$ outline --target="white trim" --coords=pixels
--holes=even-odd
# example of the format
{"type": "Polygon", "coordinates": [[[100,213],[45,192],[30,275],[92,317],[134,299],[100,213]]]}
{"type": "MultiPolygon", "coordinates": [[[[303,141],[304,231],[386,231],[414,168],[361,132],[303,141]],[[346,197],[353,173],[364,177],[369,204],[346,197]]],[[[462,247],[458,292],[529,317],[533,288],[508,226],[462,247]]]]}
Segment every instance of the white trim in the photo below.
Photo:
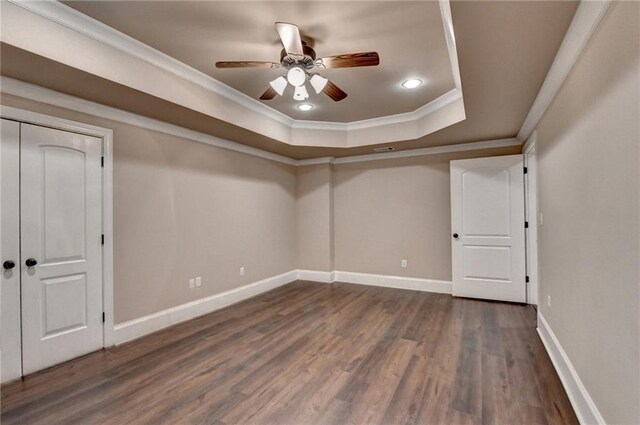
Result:
{"type": "Polygon", "coordinates": [[[286,125],[291,126],[294,120],[286,115],[235,89],[138,40],[123,33],[64,4],[54,0],[33,1],[9,0],[11,3],[99,42],[158,67],[172,74],[194,83],[253,111],[286,125]]]}
{"type": "Polygon", "coordinates": [[[379,153],[337,158],[332,162],[335,164],[341,164],[368,161],[392,159],[428,155],[477,150],[508,147],[521,146],[522,142],[515,138],[503,139],[468,143],[448,145],[424,148],[384,153],[379,153]]]}
{"type": "Polygon", "coordinates": [[[105,321],[103,325],[103,347],[112,345],[112,332],[114,323],[113,292],[113,167],[113,133],[111,129],[91,125],[16,108],[0,105],[0,117],[26,123],[102,138],[102,147],[104,159],[102,182],[103,197],[102,202],[102,229],[105,239],[102,249],[102,288],[103,292],[102,307],[105,314],[105,321]]]}
{"type": "Polygon", "coordinates": [[[537,132],[535,129],[530,136],[523,145],[522,150],[523,154],[527,153],[532,149],[536,148],[537,138],[537,132]]]}
{"type": "Polygon", "coordinates": [[[462,86],[457,53],[453,23],[449,0],[440,0],[439,3],[441,14],[450,61],[455,86],[459,91],[462,96],[462,86]]]}
{"type": "Polygon", "coordinates": [[[315,158],[299,160],[296,163],[297,166],[306,166],[311,165],[326,164],[330,164],[334,163],[335,159],[334,157],[317,157],[319,158],[315,158]]]}
{"type": "Polygon", "coordinates": [[[184,79],[264,116],[287,126],[292,129],[335,130],[346,130],[376,127],[382,125],[403,123],[419,119],[462,97],[462,90],[449,0],[439,0],[441,15],[455,88],[439,98],[434,100],[411,112],[391,115],[383,117],[346,123],[296,120],[281,112],[164,53],[99,21],[88,16],[64,4],[54,0],[34,1],[8,0],[13,4],[101,43],[158,67],[174,75],[184,79]]]}
{"type": "Polygon", "coordinates": [[[562,383],[578,419],[581,424],[592,424],[605,425],[605,422],[596,405],[590,396],[573,365],[548,323],[539,311],[538,314],[538,333],[562,383]]]}
{"type": "Polygon", "coordinates": [[[404,113],[343,123],[336,122],[300,120],[295,120],[291,126],[293,129],[331,131],[352,131],[378,127],[381,126],[413,122],[423,118],[437,111],[462,98],[462,90],[455,88],[413,111],[404,113]]]}
{"type": "MultiPolygon", "coordinates": [[[[326,157],[298,160],[221,138],[143,116],[69,95],[4,76],[0,76],[0,91],[3,93],[54,106],[155,131],[241,153],[294,166],[301,166],[328,163],[345,163],[428,155],[484,149],[517,146],[522,143],[515,138],[449,145],[385,153],[370,154],[338,158],[326,157]]],[[[8,107],[2,106],[2,111],[8,107]]]]}
{"type": "Polygon", "coordinates": [[[300,280],[310,281],[324,283],[333,283],[335,280],[335,272],[318,271],[308,270],[297,270],[297,279],[300,280]]]}
{"type": "Polygon", "coordinates": [[[0,91],[4,93],[47,104],[135,126],[207,144],[221,148],[238,152],[295,166],[296,160],[280,155],[189,129],[104,105],[72,96],[35,85],[0,75],[0,91]]]}
{"type": "Polygon", "coordinates": [[[118,324],[114,327],[114,344],[120,344],[138,338],[165,328],[212,312],[297,280],[297,271],[294,270],[237,288],[200,299],[142,317],[118,324]]]}
{"type": "Polygon", "coordinates": [[[451,282],[435,280],[337,271],[330,272],[307,270],[293,270],[288,272],[237,288],[187,303],[115,325],[113,333],[113,343],[117,345],[136,339],[168,327],[215,311],[258,295],[297,280],[303,280],[322,283],[344,282],[364,285],[450,294],[451,290],[451,282]]]}
{"type": "Polygon", "coordinates": [[[333,277],[335,282],[343,282],[373,286],[422,291],[448,294],[452,294],[452,282],[420,278],[416,278],[371,274],[341,271],[333,271],[333,277]]]}
{"type": "Polygon", "coordinates": [[[519,140],[526,141],[543,116],[560,89],[564,81],[575,64],[613,1],[609,0],[593,0],[591,1],[581,1],[553,62],[537,96],[517,136],[519,140]]]}

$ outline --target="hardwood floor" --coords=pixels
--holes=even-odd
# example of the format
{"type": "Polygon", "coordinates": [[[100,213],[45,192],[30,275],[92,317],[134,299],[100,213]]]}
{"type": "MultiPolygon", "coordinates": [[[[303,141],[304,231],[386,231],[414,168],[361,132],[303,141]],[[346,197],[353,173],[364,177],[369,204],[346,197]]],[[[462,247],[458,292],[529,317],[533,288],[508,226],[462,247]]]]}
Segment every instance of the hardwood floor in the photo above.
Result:
{"type": "Polygon", "coordinates": [[[448,295],[354,285],[295,282],[247,301],[115,348],[97,352],[30,376],[2,387],[2,424],[14,424],[279,424],[578,424],[577,419],[535,329],[535,312],[533,307],[455,298],[448,295]]]}

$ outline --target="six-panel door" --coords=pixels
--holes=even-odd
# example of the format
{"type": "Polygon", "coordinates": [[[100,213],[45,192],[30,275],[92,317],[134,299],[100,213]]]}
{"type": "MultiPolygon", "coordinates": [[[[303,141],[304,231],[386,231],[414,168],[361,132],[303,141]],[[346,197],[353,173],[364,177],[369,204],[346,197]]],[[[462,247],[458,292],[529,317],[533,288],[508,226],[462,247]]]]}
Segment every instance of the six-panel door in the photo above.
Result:
{"type": "Polygon", "coordinates": [[[102,324],[101,187],[101,140],[97,138],[28,124],[21,124],[21,179],[20,184],[21,206],[21,240],[23,373],[27,374],[101,348],[102,344],[102,324]]]}

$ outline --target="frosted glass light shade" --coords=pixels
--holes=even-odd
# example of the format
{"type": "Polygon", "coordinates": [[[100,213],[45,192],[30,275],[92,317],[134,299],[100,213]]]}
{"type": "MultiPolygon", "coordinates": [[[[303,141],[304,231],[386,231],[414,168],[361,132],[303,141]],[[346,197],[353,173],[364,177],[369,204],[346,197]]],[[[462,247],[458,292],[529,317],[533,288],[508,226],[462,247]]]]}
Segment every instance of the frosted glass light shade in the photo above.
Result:
{"type": "Polygon", "coordinates": [[[271,87],[281,96],[282,96],[287,85],[287,80],[283,77],[281,76],[276,79],[270,82],[271,87]]]}
{"type": "Polygon", "coordinates": [[[293,98],[298,101],[300,101],[308,99],[309,97],[308,91],[304,85],[296,87],[295,88],[294,94],[293,98]]]}
{"type": "Polygon", "coordinates": [[[287,79],[289,83],[295,87],[301,86],[305,83],[306,79],[306,74],[301,68],[297,67],[293,67],[288,71],[287,75],[287,79]]]}
{"type": "Polygon", "coordinates": [[[328,81],[329,80],[316,74],[311,77],[310,82],[317,94],[320,94],[325,87],[328,81]]]}

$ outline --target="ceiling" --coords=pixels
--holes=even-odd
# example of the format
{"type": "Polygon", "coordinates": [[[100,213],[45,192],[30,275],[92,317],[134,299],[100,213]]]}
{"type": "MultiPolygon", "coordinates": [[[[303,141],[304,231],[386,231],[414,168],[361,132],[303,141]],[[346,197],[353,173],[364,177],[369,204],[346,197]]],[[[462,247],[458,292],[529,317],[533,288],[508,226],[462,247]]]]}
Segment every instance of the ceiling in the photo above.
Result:
{"type": "MultiPolygon", "coordinates": [[[[418,139],[397,141],[384,144],[403,150],[515,137],[530,109],[576,10],[578,1],[454,1],[451,5],[466,114],[465,120],[418,139]]],[[[7,45],[2,43],[1,74],[87,99],[151,117],[297,159],[331,156],[340,157],[372,153],[373,145],[354,148],[331,148],[292,146],[164,100],[100,78],[96,76],[7,45]]],[[[125,2],[112,3],[113,10],[123,7],[125,2]]],[[[251,22],[257,16],[249,12],[246,19],[251,22]]],[[[187,2],[184,7],[193,7],[194,2],[187,2]]],[[[275,34],[271,42],[275,44],[275,34]]]]}
{"type": "Polygon", "coordinates": [[[438,1],[319,1],[281,2],[201,1],[197,2],[169,1],[152,2],[146,1],[107,2],[103,1],[68,1],[67,5],[163,52],[255,99],[265,92],[268,82],[285,73],[283,69],[216,69],[213,62],[221,60],[253,60],[278,62],[282,47],[274,27],[275,21],[292,22],[299,26],[304,36],[312,39],[318,57],[355,52],[377,51],[382,59],[378,67],[331,69],[319,71],[350,95],[338,104],[323,94],[312,93],[307,103],[314,104],[314,109],[308,112],[298,111],[290,85],[284,95],[264,103],[295,119],[337,122],[349,122],[410,112],[455,88],[438,1]],[[409,78],[421,78],[425,83],[416,90],[403,89],[400,83],[409,78]]]}

